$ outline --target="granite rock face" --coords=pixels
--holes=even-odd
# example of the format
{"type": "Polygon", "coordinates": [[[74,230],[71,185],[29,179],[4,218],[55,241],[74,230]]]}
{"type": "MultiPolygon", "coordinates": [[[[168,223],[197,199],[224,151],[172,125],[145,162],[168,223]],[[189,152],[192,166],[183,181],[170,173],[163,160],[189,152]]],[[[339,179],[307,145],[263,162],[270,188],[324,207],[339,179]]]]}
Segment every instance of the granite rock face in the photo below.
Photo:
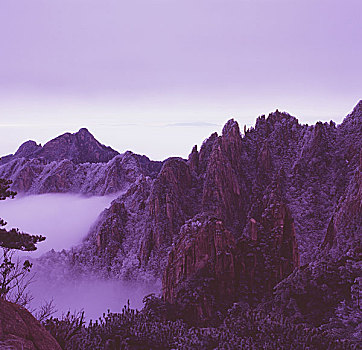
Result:
{"type": "Polygon", "coordinates": [[[230,231],[226,230],[222,222],[215,217],[198,215],[181,227],[179,240],[169,254],[169,261],[164,276],[164,297],[171,302],[175,302],[177,297],[175,291],[177,284],[191,277],[204,268],[210,268],[215,275],[215,278],[220,282],[219,289],[223,291],[225,287],[225,293],[233,295],[233,286],[229,287],[223,286],[222,279],[232,284],[235,278],[235,268],[234,264],[236,249],[236,244],[235,239],[230,231]]]}
{"type": "Polygon", "coordinates": [[[248,226],[249,234],[238,238],[224,227],[223,221],[214,216],[204,214],[197,215],[180,229],[180,237],[171,250],[163,277],[163,298],[170,303],[175,304],[188,305],[187,315],[196,320],[209,320],[220,307],[230,306],[234,301],[242,299],[252,302],[270,293],[275,285],[299,267],[299,255],[293,219],[289,209],[280,196],[278,189],[273,188],[267,201],[263,213],[257,219],[251,218],[248,226]]]}
{"type": "Polygon", "coordinates": [[[166,160],[158,176],[152,185],[150,196],[147,201],[148,217],[148,224],[145,229],[146,234],[143,241],[140,253],[141,263],[146,264],[153,250],[158,251],[169,248],[179,233],[180,227],[184,224],[185,220],[190,218],[197,213],[197,203],[195,203],[195,193],[193,190],[195,179],[192,175],[188,164],[182,159],[176,157],[166,160]]]}
{"type": "Polygon", "coordinates": [[[350,255],[362,251],[362,167],[362,149],[360,150],[359,165],[352,177],[345,193],[341,198],[333,216],[330,220],[324,240],[321,246],[323,250],[336,256],[341,256],[345,254],[350,255]]]}
{"type": "Polygon", "coordinates": [[[61,348],[55,340],[41,324],[24,308],[16,304],[11,303],[0,298],[0,349],[29,350],[60,350],[61,348]]]}
{"type": "Polygon", "coordinates": [[[202,205],[204,211],[211,211],[215,213],[235,230],[241,229],[245,223],[249,198],[249,190],[246,184],[241,160],[242,158],[242,140],[237,122],[231,120],[224,126],[222,135],[214,142],[205,173],[205,178],[203,186],[202,205]]]}

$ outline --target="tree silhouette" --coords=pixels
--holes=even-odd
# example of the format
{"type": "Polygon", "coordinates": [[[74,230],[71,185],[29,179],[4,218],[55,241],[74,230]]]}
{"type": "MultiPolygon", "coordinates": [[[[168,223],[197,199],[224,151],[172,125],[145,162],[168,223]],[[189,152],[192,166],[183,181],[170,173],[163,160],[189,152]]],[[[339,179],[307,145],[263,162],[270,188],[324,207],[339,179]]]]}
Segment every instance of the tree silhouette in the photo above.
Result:
{"type": "MultiPolygon", "coordinates": [[[[0,218],[0,246],[2,249],[2,255],[0,255],[0,296],[6,299],[24,306],[28,304],[32,297],[26,292],[31,280],[28,275],[32,266],[29,260],[21,261],[15,254],[16,250],[23,251],[33,251],[37,249],[36,244],[45,240],[45,237],[38,235],[33,235],[21,232],[16,227],[9,230],[3,227],[8,223],[0,218]]],[[[10,187],[13,181],[0,178],[0,200],[4,200],[8,198],[15,198],[16,192],[10,190],[10,187]]]]}
{"type": "MultiPolygon", "coordinates": [[[[4,248],[21,250],[22,251],[33,251],[37,249],[36,246],[37,243],[45,240],[45,237],[38,235],[32,235],[25,233],[21,232],[15,228],[8,230],[3,227],[7,224],[1,217],[0,220],[0,246],[4,248]]],[[[8,198],[14,198],[17,193],[10,190],[10,188],[12,181],[10,180],[0,178],[0,200],[4,200],[8,198]]]]}

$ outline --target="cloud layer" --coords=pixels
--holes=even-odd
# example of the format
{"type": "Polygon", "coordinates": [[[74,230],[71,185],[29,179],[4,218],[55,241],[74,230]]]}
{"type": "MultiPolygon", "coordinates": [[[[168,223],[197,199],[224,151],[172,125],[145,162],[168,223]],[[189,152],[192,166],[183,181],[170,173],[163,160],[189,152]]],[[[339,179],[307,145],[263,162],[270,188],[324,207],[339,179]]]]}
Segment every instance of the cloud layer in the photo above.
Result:
{"type": "Polygon", "coordinates": [[[38,244],[38,248],[36,252],[26,253],[31,255],[29,256],[35,257],[51,249],[58,251],[79,244],[86,235],[90,227],[95,221],[102,210],[108,206],[114,197],[107,196],[103,197],[85,197],[77,195],[67,194],[45,194],[23,197],[19,197],[12,200],[0,201],[0,217],[7,221],[7,228],[16,227],[25,232],[33,234],[39,234],[46,237],[45,241],[38,244]]]}

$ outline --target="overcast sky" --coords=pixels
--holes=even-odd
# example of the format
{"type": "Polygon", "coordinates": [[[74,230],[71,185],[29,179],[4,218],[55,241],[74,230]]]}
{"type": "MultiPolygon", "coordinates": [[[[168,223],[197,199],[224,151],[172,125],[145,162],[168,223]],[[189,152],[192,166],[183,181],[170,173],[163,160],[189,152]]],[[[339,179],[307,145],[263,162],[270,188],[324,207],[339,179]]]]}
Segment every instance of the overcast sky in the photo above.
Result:
{"type": "Polygon", "coordinates": [[[86,127],[102,142],[122,152],[128,149],[159,159],[177,155],[186,156],[194,144],[200,144],[212,131],[219,131],[228,118],[234,117],[241,124],[252,125],[258,115],[266,114],[276,109],[285,110],[307,123],[333,119],[339,123],[362,97],[362,1],[334,0],[201,0],[0,0],[0,154],[13,153],[21,142],[30,139],[43,143],[61,133],[86,127]]]}

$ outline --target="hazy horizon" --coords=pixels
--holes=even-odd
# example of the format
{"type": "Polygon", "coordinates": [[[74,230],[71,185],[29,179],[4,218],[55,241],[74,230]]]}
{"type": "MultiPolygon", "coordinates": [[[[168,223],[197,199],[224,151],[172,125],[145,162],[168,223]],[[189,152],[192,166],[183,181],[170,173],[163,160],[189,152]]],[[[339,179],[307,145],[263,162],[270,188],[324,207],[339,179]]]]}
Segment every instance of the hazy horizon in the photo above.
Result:
{"type": "Polygon", "coordinates": [[[187,157],[195,144],[200,147],[203,141],[214,132],[221,133],[222,128],[228,119],[233,118],[239,122],[241,130],[245,124],[248,127],[254,126],[257,117],[261,115],[267,115],[277,109],[297,117],[301,124],[314,124],[318,121],[327,122],[332,120],[338,124],[351,112],[358,101],[342,115],[331,117],[324,115],[314,120],[307,117],[301,117],[283,109],[275,108],[270,111],[241,119],[232,115],[224,119],[213,117],[210,122],[206,121],[193,121],[189,119],[183,121],[168,123],[166,118],[152,123],[142,123],[138,121],[131,123],[124,123],[113,120],[104,123],[86,122],[70,123],[69,128],[56,123],[41,128],[24,122],[20,124],[0,124],[0,128],[9,131],[16,130],[16,134],[5,134],[0,141],[1,152],[0,157],[10,154],[14,154],[22,143],[31,140],[43,145],[52,139],[67,132],[74,133],[83,127],[87,128],[99,142],[116,150],[120,153],[128,151],[145,155],[153,160],[164,160],[171,156],[187,157]],[[120,131],[123,138],[119,139],[117,135],[120,131]],[[175,140],[179,141],[175,145],[175,140]]]}
{"type": "Polygon", "coordinates": [[[2,155],[13,153],[22,142],[32,139],[41,144],[58,135],[86,127],[103,143],[121,152],[129,150],[160,160],[172,156],[187,156],[194,144],[200,144],[211,132],[218,131],[228,119],[235,118],[242,125],[253,125],[258,116],[279,109],[298,117],[302,123],[334,120],[339,124],[361,98],[362,84],[362,48],[359,44],[362,33],[359,16],[362,10],[362,3],[356,0],[340,1],[230,0],[226,1],[210,0],[191,1],[141,0],[132,1],[100,0],[76,1],[17,0],[0,3],[1,60],[0,71],[0,150],[2,155]]]}

